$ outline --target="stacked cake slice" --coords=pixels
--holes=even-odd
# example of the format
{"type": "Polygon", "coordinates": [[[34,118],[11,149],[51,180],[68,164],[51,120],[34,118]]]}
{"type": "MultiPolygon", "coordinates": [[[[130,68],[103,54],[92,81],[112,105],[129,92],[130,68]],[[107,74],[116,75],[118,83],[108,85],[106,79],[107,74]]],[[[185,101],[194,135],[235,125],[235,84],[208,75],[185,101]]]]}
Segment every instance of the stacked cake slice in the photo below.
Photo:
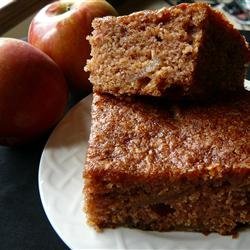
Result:
{"type": "Polygon", "coordinates": [[[135,13],[128,16],[99,18],[94,20],[93,24],[94,30],[93,35],[89,39],[92,46],[92,58],[88,63],[86,69],[91,72],[90,79],[93,84],[94,91],[111,93],[115,95],[126,94],[160,96],[164,95],[187,96],[196,99],[205,98],[210,95],[223,91],[235,91],[242,88],[245,74],[245,65],[250,59],[249,50],[245,40],[241,35],[222,15],[205,4],[182,4],[176,7],[166,8],[155,11],[144,11],[135,13]]]}
{"type": "Polygon", "coordinates": [[[157,11],[144,11],[121,17],[112,17],[97,19],[93,22],[94,30],[90,41],[92,48],[92,58],[87,65],[94,90],[92,109],[92,124],[86,161],[84,171],[84,186],[85,208],[89,224],[98,229],[122,226],[133,227],[148,230],[166,231],[171,230],[186,230],[227,234],[233,233],[238,225],[246,225],[250,223],[250,111],[250,93],[244,90],[243,83],[245,71],[245,65],[249,60],[249,50],[244,38],[218,13],[205,4],[183,4],[169,9],[165,8],[157,11]]]}

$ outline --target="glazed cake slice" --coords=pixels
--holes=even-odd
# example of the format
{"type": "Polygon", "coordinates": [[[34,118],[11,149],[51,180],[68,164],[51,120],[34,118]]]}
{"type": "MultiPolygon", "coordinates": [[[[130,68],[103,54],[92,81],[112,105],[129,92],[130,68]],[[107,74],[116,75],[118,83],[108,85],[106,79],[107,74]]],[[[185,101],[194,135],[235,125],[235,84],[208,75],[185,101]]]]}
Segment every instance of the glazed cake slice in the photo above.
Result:
{"type": "Polygon", "coordinates": [[[239,32],[226,20],[222,14],[203,3],[183,4],[174,7],[153,11],[148,10],[131,14],[127,16],[98,18],[92,22],[94,30],[89,39],[92,48],[91,52],[92,58],[88,62],[85,70],[90,71],[90,81],[92,82],[94,91],[114,94],[115,95],[128,94],[160,96],[165,95],[170,95],[174,97],[186,96],[198,98],[221,91],[228,91],[242,89],[245,75],[245,64],[249,62],[249,50],[246,42],[239,32]]]}
{"type": "Polygon", "coordinates": [[[250,221],[250,117],[249,111],[250,96],[247,92],[225,103],[207,104],[200,106],[188,104],[182,105],[172,105],[160,100],[148,99],[119,98],[109,95],[94,94],[92,109],[92,126],[84,173],[84,185],[85,209],[89,224],[97,229],[110,228],[121,226],[160,231],[177,230],[185,230],[206,232],[217,232],[221,234],[229,234],[234,233],[238,225],[248,225],[250,221]]]}

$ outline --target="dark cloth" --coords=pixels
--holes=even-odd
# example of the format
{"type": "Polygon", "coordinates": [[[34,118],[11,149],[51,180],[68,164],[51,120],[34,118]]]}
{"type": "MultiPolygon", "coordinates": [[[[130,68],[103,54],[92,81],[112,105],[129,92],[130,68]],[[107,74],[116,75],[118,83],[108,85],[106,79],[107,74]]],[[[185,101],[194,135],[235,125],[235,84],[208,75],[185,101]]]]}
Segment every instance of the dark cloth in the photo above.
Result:
{"type": "Polygon", "coordinates": [[[38,188],[38,171],[40,158],[42,150],[45,144],[46,138],[32,145],[19,148],[0,147],[0,249],[48,249],[68,249],[68,248],[57,235],[51,226],[46,216],[41,203],[38,188]]]}

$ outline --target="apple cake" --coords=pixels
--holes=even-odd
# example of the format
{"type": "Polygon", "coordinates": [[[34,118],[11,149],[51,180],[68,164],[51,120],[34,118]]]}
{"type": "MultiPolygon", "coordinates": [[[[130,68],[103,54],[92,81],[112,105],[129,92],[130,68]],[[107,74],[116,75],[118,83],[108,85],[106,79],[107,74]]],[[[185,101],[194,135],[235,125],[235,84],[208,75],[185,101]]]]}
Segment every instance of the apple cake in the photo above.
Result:
{"type": "Polygon", "coordinates": [[[189,103],[170,103],[160,98],[148,97],[117,97],[107,94],[94,94],[92,109],[92,125],[85,167],[83,175],[84,181],[85,209],[89,224],[99,230],[105,228],[113,228],[121,226],[150,230],[164,231],[175,230],[199,231],[204,233],[215,232],[222,234],[229,234],[234,233],[238,226],[250,224],[250,115],[249,111],[250,101],[250,92],[244,92],[229,100],[199,104],[189,103]]]}
{"type": "Polygon", "coordinates": [[[215,94],[221,91],[228,91],[242,89],[246,70],[246,66],[250,58],[248,46],[244,38],[225,18],[221,13],[213,9],[209,5],[202,3],[182,4],[169,8],[163,8],[159,10],[149,10],[137,12],[126,16],[97,18],[91,23],[94,29],[92,35],[88,38],[91,45],[91,53],[92,57],[87,63],[85,70],[90,72],[90,79],[95,92],[103,92],[118,95],[124,94],[133,95],[171,96],[177,98],[185,96],[195,98],[201,98],[210,94],[215,94]]]}

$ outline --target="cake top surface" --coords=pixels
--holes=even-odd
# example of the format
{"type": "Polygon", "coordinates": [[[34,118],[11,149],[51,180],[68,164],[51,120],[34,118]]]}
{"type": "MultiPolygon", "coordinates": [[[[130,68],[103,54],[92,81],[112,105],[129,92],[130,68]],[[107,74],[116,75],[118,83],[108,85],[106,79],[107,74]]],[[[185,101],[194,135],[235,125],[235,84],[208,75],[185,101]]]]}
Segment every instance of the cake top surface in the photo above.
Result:
{"type": "MultiPolygon", "coordinates": [[[[201,3],[195,3],[191,4],[185,3],[180,4],[170,7],[162,7],[161,9],[153,10],[143,10],[131,13],[132,14],[121,16],[111,16],[99,17],[95,18],[93,22],[93,27],[99,23],[118,23],[125,24],[130,26],[137,25],[138,19],[141,23],[146,22],[154,22],[158,23],[161,21],[167,21],[171,15],[173,17],[180,15],[182,11],[188,9],[190,13],[195,12],[199,12],[203,14],[199,17],[202,18],[211,12],[215,13],[224,21],[227,26],[234,27],[225,17],[221,12],[211,7],[208,4],[199,2],[201,3]]],[[[198,23],[203,20],[197,20],[197,24],[198,23]]]]}
{"type": "Polygon", "coordinates": [[[212,178],[219,178],[223,173],[240,173],[250,171],[250,114],[249,110],[250,100],[250,92],[246,92],[227,101],[218,101],[213,103],[201,104],[189,103],[175,104],[169,103],[164,99],[130,97],[122,98],[116,98],[110,95],[94,94],[92,109],[92,125],[86,164],[86,174],[101,175],[104,170],[114,179],[127,176],[136,178],[145,177],[152,178],[167,177],[173,180],[182,176],[189,178],[201,177],[212,178]]]}

